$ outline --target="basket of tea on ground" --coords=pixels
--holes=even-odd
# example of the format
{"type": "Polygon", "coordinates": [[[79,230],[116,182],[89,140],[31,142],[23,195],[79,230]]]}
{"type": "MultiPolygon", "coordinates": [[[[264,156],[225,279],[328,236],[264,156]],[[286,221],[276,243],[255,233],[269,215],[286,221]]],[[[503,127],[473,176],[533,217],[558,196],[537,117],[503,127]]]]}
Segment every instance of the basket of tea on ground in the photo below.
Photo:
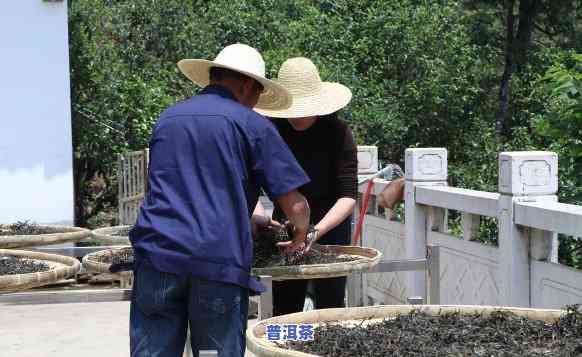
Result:
{"type": "Polygon", "coordinates": [[[331,356],[335,357],[360,356],[368,357],[405,356],[431,357],[446,356],[582,356],[582,314],[575,305],[564,310],[551,310],[478,306],[414,306],[392,305],[355,308],[318,310],[280,316],[258,322],[247,330],[248,349],[258,357],[271,356],[331,356]],[[312,341],[269,341],[266,334],[266,325],[310,324],[314,325],[312,341]]]}
{"type": "Polygon", "coordinates": [[[0,249],[0,293],[18,291],[51,284],[76,274],[80,269],[80,264],[77,259],[69,257],[51,254],[25,251],[0,249]]]}
{"type": "Polygon", "coordinates": [[[78,227],[47,225],[39,225],[25,221],[11,224],[0,224],[0,248],[18,248],[47,245],[71,242],[77,242],[89,237],[91,232],[87,229],[78,227]]]}
{"type": "Polygon", "coordinates": [[[130,242],[128,236],[132,226],[128,225],[124,225],[118,226],[99,228],[91,231],[91,242],[97,242],[104,245],[130,245],[130,242]]]}
{"type": "Polygon", "coordinates": [[[270,227],[259,230],[254,240],[253,275],[265,275],[272,276],[274,280],[308,279],[347,276],[353,273],[367,271],[380,261],[382,255],[377,249],[354,246],[339,246],[331,245],[315,247],[295,260],[291,261],[282,255],[276,244],[282,241],[290,240],[292,236],[292,228],[289,224],[282,227],[270,227]]]}
{"type": "Polygon", "coordinates": [[[133,264],[134,262],[133,247],[121,247],[119,248],[115,248],[103,250],[85,255],[82,260],[84,268],[90,273],[100,273],[109,274],[111,273],[118,277],[122,288],[129,288],[133,283],[133,264]]]}
{"type": "Polygon", "coordinates": [[[127,270],[126,273],[129,273],[134,262],[133,247],[124,247],[120,248],[108,249],[88,254],[83,257],[83,266],[88,272],[97,273],[108,273],[127,270]]]}

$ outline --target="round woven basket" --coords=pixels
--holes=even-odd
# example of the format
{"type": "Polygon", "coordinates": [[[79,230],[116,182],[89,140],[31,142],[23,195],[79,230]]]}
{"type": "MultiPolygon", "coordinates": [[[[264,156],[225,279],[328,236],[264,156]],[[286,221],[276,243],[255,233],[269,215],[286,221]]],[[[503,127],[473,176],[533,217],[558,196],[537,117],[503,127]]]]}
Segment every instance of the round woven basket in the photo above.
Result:
{"type": "MultiPolygon", "coordinates": [[[[96,273],[110,273],[111,263],[102,262],[101,260],[106,257],[110,258],[118,252],[132,251],[133,247],[121,247],[119,248],[107,249],[85,255],[82,260],[83,267],[89,272],[96,273]]],[[[132,273],[130,272],[122,272],[125,273],[132,273]]]]}
{"type": "Polygon", "coordinates": [[[347,276],[356,272],[360,272],[367,271],[376,265],[380,260],[382,256],[381,252],[373,248],[353,246],[325,245],[324,248],[336,254],[354,257],[356,259],[352,261],[323,264],[297,265],[260,268],[252,268],[252,274],[256,276],[263,275],[272,276],[273,280],[279,281],[286,280],[308,279],[325,278],[347,276]]]}
{"type": "Polygon", "coordinates": [[[43,272],[30,273],[24,274],[4,275],[0,276],[0,293],[13,292],[32,288],[42,286],[53,283],[71,276],[77,273],[80,269],[80,262],[75,258],[51,254],[27,251],[10,250],[0,249],[0,256],[10,256],[29,259],[44,263],[50,266],[50,270],[43,272]]]}
{"type": "Polygon", "coordinates": [[[119,226],[107,227],[96,229],[91,232],[91,240],[94,241],[109,245],[130,245],[130,242],[128,236],[120,236],[114,235],[120,231],[128,229],[132,226],[129,225],[119,226]]]}
{"type": "Polygon", "coordinates": [[[120,278],[121,286],[123,288],[130,288],[133,284],[133,271],[123,271],[115,273],[110,272],[111,263],[102,262],[101,260],[105,257],[111,257],[118,252],[132,251],[133,247],[121,247],[119,248],[115,248],[103,250],[85,255],[82,260],[83,266],[88,272],[102,274],[100,273],[111,274],[120,278]]]}
{"type": "Polygon", "coordinates": [[[462,314],[469,314],[478,313],[486,315],[496,311],[509,311],[517,315],[531,319],[544,321],[550,323],[557,321],[564,312],[559,310],[502,307],[492,306],[435,305],[386,305],[380,306],[315,310],[279,316],[257,322],[248,328],[246,332],[247,348],[258,357],[315,357],[316,355],[286,349],[279,347],[265,338],[266,324],[312,324],[316,326],[322,323],[336,323],[346,325],[351,325],[365,319],[371,322],[407,314],[414,310],[418,310],[431,315],[438,315],[444,313],[458,312],[462,314]]]}
{"type": "Polygon", "coordinates": [[[71,243],[80,241],[90,236],[90,230],[83,228],[77,227],[50,225],[39,225],[39,227],[53,230],[59,232],[53,233],[30,235],[16,235],[0,236],[0,248],[19,248],[36,246],[40,246],[71,242],[71,243]]]}

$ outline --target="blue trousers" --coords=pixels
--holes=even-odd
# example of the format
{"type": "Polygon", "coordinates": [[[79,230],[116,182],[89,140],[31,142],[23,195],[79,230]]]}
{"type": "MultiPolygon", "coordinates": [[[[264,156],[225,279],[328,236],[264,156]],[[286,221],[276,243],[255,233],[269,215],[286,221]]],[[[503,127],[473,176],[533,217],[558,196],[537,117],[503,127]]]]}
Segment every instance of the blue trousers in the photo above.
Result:
{"type": "Polygon", "coordinates": [[[131,357],[182,357],[185,345],[188,325],[190,325],[192,351],[194,356],[198,356],[200,350],[218,350],[218,357],[243,357],[246,349],[245,331],[247,326],[249,293],[247,289],[236,285],[200,279],[190,276],[177,275],[158,271],[149,265],[141,264],[134,269],[134,282],[130,313],[130,343],[131,357]]]}

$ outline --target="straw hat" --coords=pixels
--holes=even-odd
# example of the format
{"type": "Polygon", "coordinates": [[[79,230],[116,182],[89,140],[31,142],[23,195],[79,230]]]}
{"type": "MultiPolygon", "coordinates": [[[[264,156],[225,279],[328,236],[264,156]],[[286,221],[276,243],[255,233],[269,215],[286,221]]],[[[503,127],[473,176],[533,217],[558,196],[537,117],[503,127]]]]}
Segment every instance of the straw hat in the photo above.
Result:
{"type": "Polygon", "coordinates": [[[256,80],[262,84],[264,89],[255,108],[275,110],[288,108],[291,105],[292,99],[288,91],[278,84],[265,78],[265,63],[260,53],[255,49],[249,46],[242,44],[233,44],[224,48],[213,61],[201,59],[183,59],[178,62],[178,66],[182,73],[194,83],[203,87],[209,85],[209,72],[211,67],[216,67],[223,68],[239,72],[256,80]]]}
{"type": "Polygon", "coordinates": [[[280,84],[292,94],[293,100],[293,104],[287,109],[275,110],[271,109],[255,108],[256,111],[266,116],[278,118],[297,118],[331,114],[346,106],[350,102],[352,95],[350,90],[342,84],[329,82],[322,82],[316,67],[309,59],[301,57],[289,59],[284,62],[280,69],[276,82],[280,84]]]}

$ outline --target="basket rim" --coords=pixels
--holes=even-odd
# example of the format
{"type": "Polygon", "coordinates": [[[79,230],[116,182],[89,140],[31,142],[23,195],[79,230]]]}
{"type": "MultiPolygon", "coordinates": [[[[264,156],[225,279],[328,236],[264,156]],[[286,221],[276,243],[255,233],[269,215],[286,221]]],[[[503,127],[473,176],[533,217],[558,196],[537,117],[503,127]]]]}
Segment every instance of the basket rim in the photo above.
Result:
{"type": "Polygon", "coordinates": [[[104,263],[94,259],[95,258],[99,257],[104,255],[111,254],[115,251],[133,249],[131,246],[125,246],[121,247],[111,248],[101,250],[85,255],[82,260],[82,264],[85,269],[90,272],[101,273],[110,273],[109,269],[111,265],[110,263],[104,263]]]}
{"type": "Polygon", "coordinates": [[[256,276],[263,275],[271,276],[275,280],[289,280],[308,279],[347,276],[355,272],[366,271],[372,268],[379,263],[383,255],[378,249],[367,247],[344,245],[321,245],[324,247],[330,249],[335,252],[359,257],[360,258],[352,261],[331,263],[284,266],[260,268],[252,268],[252,275],[256,276]],[[350,252],[344,252],[345,249],[350,252]]]}
{"type": "Polygon", "coordinates": [[[117,231],[125,229],[132,227],[131,225],[119,225],[117,226],[103,227],[95,229],[90,231],[91,240],[99,241],[107,244],[120,245],[130,245],[129,236],[117,236],[110,234],[117,231]]]}
{"type": "Polygon", "coordinates": [[[45,285],[75,274],[80,270],[81,266],[80,262],[76,259],[71,257],[61,255],[31,251],[4,249],[0,249],[0,256],[12,256],[22,258],[59,263],[61,266],[53,267],[46,271],[30,273],[20,274],[0,275],[0,292],[12,292],[45,285]]]}
{"type": "Polygon", "coordinates": [[[92,233],[102,234],[110,232],[110,231],[114,231],[124,229],[125,229],[133,226],[131,225],[116,225],[118,226],[114,226],[102,227],[91,230],[92,233]]]}
{"type": "Polygon", "coordinates": [[[71,242],[78,242],[90,236],[90,230],[82,227],[59,225],[37,225],[42,228],[62,229],[62,232],[46,233],[41,234],[15,235],[6,235],[0,236],[0,249],[9,249],[36,246],[40,246],[71,242]]]}
{"type": "Polygon", "coordinates": [[[562,310],[514,307],[502,306],[468,305],[380,305],[371,306],[314,310],[278,316],[258,321],[248,327],[246,331],[247,348],[258,357],[264,356],[317,357],[317,355],[310,354],[303,352],[281,348],[263,338],[266,324],[301,323],[309,323],[336,322],[356,320],[362,320],[368,318],[383,318],[405,314],[417,310],[433,315],[444,313],[457,312],[464,314],[477,313],[491,313],[497,311],[507,311],[523,317],[551,322],[556,320],[566,312],[562,310]]]}

